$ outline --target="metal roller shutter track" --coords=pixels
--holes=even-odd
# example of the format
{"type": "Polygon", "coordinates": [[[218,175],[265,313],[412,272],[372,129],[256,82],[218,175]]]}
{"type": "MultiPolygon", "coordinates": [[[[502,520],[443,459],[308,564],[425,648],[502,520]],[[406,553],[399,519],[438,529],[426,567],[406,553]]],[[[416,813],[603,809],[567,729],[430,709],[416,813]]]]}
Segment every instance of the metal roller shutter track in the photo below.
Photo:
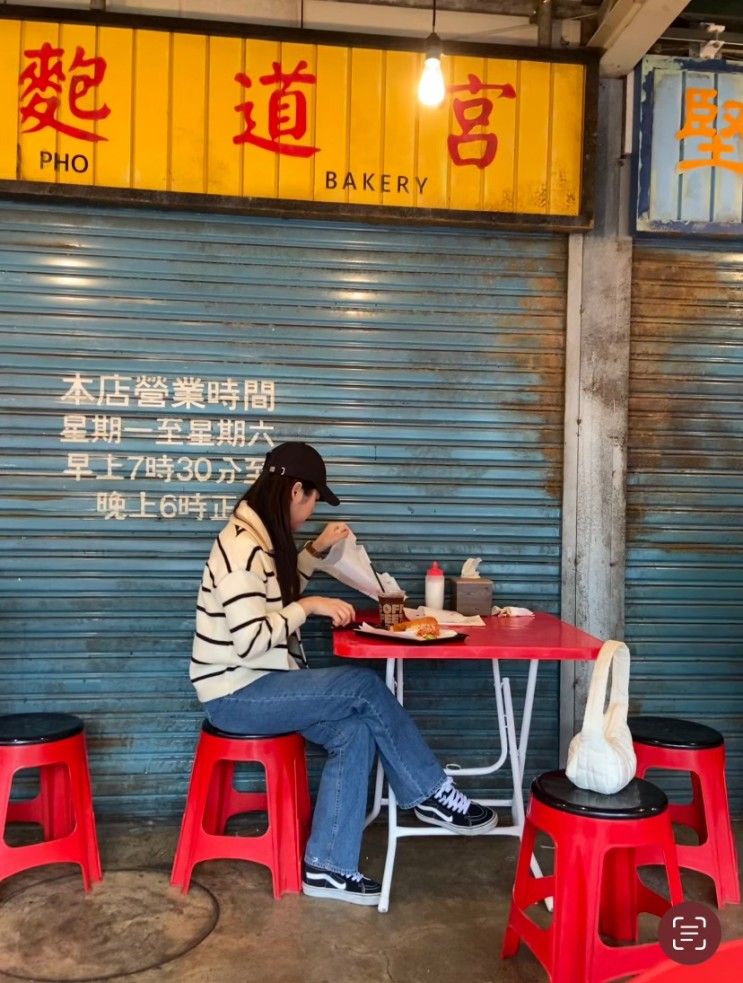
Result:
{"type": "MultiPolygon", "coordinates": [[[[274,380],[275,408],[263,416],[275,440],[305,439],[319,446],[329,463],[332,486],[344,501],[338,514],[350,522],[380,569],[388,569],[419,602],[426,568],[434,558],[455,575],[466,556],[482,556],[482,573],[495,579],[495,601],[559,611],[566,243],[562,237],[280,220],[139,210],[0,203],[0,412],[0,533],[3,541],[0,616],[1,713],[40,708],[77,712],[88,722],[96,802],[100,815],[174,817],[181,811],[200,713],[186,675],[199,573],[220,523],[188,516],[113,520],[98,512],[96,494],[116,488],[126,495],[200,492],[238,497],[244,484],[164,481],[156,475],[111,481],[65,474],[69,452],[110,453],[135,457],[161,453],[150,438],[126,434],[117,447],[62,443],[60,433],[65,406],[59,401],[75,371],[98,381],[102,375],[274,380]]],[[[488,665],[430,663],[410,671],[406,699],[442,761],[484,763],[498,741],[491,710],[488,665]]],[[[558,678],[555,665],[542,667],[526,778],[557,763],[558,678]]],[[[305,629],[306,648],[315,664],[330,664],[328,629],[318,622],[305,629]]],[[[127,421],[150,425],[160,410],[137,407],[124,411],[127,421]]],[[[525,680],[521,666],[506,667],[520,701],[525,680]]],[[[184,413],[203,422],[219,415],[218,407],[207,406],[184,413]]],[[[215,461],[225,452],[213,447],[201,453],[215,461]]],[[[311,534],[331,511],[321,507],[311,534]]],[[[265,441],[240,457],[267,451],[265,441]]]]}
{"type": "MultiPolygon", "coordinates": [[[[633,277],[628,486],[626,632],[633,654],[631,690],[633,712],[674,716],[700,721],[723,731],[726,741],[730,798],[734,812],[743,812],[743,474],[743,252],[728,245],[652,240],[636,244],[633,277]]],[[[664,775],[665,784],[679,797],[691,790],[688,781],[664,775]]]]}

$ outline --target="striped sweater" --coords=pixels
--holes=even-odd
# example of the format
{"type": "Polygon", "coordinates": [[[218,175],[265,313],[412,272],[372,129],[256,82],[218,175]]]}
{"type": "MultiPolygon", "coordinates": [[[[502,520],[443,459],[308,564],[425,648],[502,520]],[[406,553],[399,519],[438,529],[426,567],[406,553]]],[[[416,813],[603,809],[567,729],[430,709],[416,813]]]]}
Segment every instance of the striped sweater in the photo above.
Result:
{"type": "MultiPolygon", "coordinates": [[[[261,518],[245,503],[241,501],[233,517],[218,535],[204,569],[197,602],[196,625],[190,668],[190,676],[200,701],[204,702],[233,693],[256,680],[270,670],[296,670],[305,661],[298,630],[307,617],[300,603],[283,604],[277,578],[270,538],[261,518]]],[[[316,566],[316,561],[305,549],[297,557],[302,591],[316,566]]]]}

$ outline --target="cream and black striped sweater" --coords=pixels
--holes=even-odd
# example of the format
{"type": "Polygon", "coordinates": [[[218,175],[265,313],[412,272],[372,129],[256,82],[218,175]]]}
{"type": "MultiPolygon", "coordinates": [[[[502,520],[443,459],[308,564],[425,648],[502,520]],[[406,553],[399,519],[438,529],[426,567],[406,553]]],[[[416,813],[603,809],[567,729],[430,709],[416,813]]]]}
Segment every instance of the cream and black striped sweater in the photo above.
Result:
{"type": "MultiPolygon", "coordinates": [[[[270,670],[296,670],[304,659],[298,630],[307,618],[300,603],[283,604],[277,579],[270,537],[260,518],[245,502],[241,502],[234,516],[218,535],[205,566],[197,602],[196,625],[190,669],[190,675],[200,701],[205,702],[232,693],[253,682],[270,670]]],[[[316,566],[316,561],[305,549],[299,553],[298,564],[302,591],[316,566]]]]}

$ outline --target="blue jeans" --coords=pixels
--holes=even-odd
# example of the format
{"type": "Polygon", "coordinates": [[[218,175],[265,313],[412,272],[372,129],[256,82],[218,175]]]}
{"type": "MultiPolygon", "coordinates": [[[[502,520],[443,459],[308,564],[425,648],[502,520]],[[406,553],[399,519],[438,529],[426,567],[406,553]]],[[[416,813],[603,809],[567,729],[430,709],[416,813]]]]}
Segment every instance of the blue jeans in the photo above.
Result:
{"type": "Polygon", "coordinates": [[[380,754],[383,766],[401,808],[410,809],[434,793],[445,782],[445,772],[424,741],[415,723],[374,671],[354,666],[294,671],[272,671],[233,694],[204,703],[204,709],[213,726],[232,733],[271,734],[294,731],[326,749],[328,756],[321,775],[306,855],[307,862],[346,875],[357,872],[365,817],[368,779],[376,752],[380,754]]]}

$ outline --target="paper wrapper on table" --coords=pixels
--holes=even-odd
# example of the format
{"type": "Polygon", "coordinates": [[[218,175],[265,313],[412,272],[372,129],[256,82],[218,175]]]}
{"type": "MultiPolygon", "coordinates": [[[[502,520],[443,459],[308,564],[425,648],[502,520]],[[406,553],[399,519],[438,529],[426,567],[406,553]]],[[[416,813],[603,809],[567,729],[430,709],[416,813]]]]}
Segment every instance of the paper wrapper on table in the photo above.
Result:
{"type": "Polygon", "coordinates": [[[503,607],[493,606],[491,613],[494,616],[501,618],[526,617],[534,617],[534,612],[527,608],[514,606],[507,606],[503,607]]]}
{"type": "Polygon", "coordinates": [[[432,608],[424,606],[421,606],[415,609],[409,608],[404,609],[405,616],[409,620],[425,617],[433,617],[440,625],[483,626],[485,623],[479,615],[467,616],[455,611],[432,608]]]}
{"type": "Polygon", "coordinates": [[[317,562],[316,567],[342,583],[376,600],[380,593],[404,593],[392,576],[387,573],[376,574],[366,551],[362,545],[357,542],[355,535],[351,532],[348,536],[334,545],[324,559],[317,562]]]}

